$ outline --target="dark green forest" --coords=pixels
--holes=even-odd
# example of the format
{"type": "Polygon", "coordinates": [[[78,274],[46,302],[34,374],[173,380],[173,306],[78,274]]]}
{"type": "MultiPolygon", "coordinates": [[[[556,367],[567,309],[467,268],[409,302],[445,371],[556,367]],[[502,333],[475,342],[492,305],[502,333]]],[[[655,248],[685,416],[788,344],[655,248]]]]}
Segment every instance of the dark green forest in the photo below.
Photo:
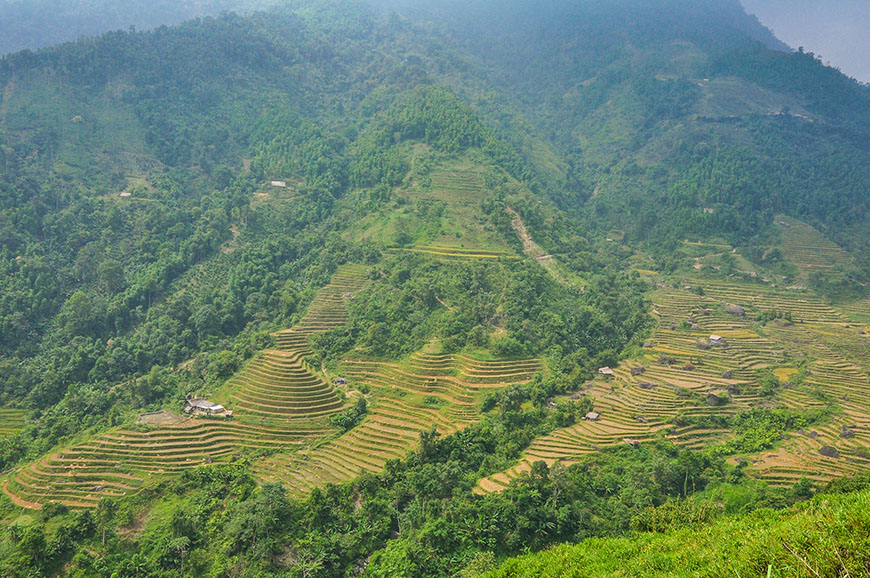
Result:
{"type": "MultiPolygon", "coordinates": [[[[368,287],[348,300],[346,324],[310,337],[307,366],[334,373],[349,356],[395,364],[436,343],[440,354],[503,360],[541,359],[545,369],[527,381],[482,394],[475,423],[449,435],[434,429],[420,431],[418,446],[375,473],[299,496],[256,475],[257,453],[155,479],[131,496],[103,498],[93,511],[50,501],[26,514],[4,494],[0,506],[0,576],[478,576],[507,558],[560,544],[649,532],[767,509],[781,510],[808,499],[824,485],[807,479],[792,487],[773,487],[744,474],[745,463],[729,458],[771,448],[788,434],[815,425],[834,409],[790,413],[769,407],[697,427],[728,427],[735,439],[705,451],[686,449],[667,440],[602,449],[571,468],[539,462],[501,493],[475,493],[478,480],[509,468],[536,438],[577,423],[596,407],[593,398],[576,392],[602,368],[636,355],[655,327],[648,293],[658,286],[643,269],[670,275],[690,270],[684,241],[726,244],[764,275],[779,276],[783,285],[805,283],[830,305],[860,303],[870,295],[870,91],[804,51],[791,52],[734,1],[562,2],[389,3],[376,7],[352,1],[300,1],[246,16],[223,10],[261,8],[267,4],[207,2],[203,18],[145,31],[118,25],[120,17],[141,19],[141,28],[196,16],[187,3],[135,13],[105,11],[93,25],[113,32],[0,58],[0,406],[27,416],[24,425],[0,439],[0,472],[10,474],[45,456],[134,423],[143,411],[181,411],[186,395],[216,392],[263,350],[277,349],[274,332],[296,325],[342,265],[363,266],[368,287]],[[777,214],[809,224],[844,251],[840,262],[805,279],[785,258],[777,214]],[[431,247],[485,258],[431,258],[431,247]],[[528,230],[540,255],[529,252],[515,218],[528,230]]],[[[0,4],[0,54],[37,36],[25,23],[64,16],[51,2],[0,4]]],[[[317,424],[351,433],[372,410],[361,387],[357,399],[341,393],[342,411],[317,424]]],[[[47,24],[41,45],[69,39],[47,24]]],[[[726,254],[721,275],[738,273],[726,254]]],[[[75,21],[63,28],[92,33],[75,21]]]]}

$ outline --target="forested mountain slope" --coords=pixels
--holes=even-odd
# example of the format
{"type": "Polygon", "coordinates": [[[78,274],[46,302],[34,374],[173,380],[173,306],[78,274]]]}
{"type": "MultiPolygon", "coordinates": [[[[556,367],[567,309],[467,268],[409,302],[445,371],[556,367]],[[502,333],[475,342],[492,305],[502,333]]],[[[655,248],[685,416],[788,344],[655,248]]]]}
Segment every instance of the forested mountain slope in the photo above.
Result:
{"type": "Polygon", "coordinates": [[[2,574],[134,575],[443,576],[493,567],[495,559],[560,542],[624,532],[645,509],[709,490],[728,512],[787,505],[870,463],[868,355],[868,91],[806,54],[788,52],[735,2],[551,2],[530,12],[525,3],[406,4],[372,7],[356,2],[300,2],[249,16],[230,14],[147,31],[116,32],[0,59],[0,466],[2,473],[2,574]],[[192,397],[222,405],[215,415],[183,414],[192,397]]]}
{"type": "Polygon", "coordinates": [[[864,247],[862,235],[852,233],[866,227],[866,159],[868,90],[821,63],[810,54],[766,50],[762,45],[775,43],[771,35],[743,13],[737,2],[676,2],[640,3],[627,10],[590,3],[554,2],[534,18],[519,5],[505,10],[481,8],[500,25],[488,27],[489,17],[473,18],[473,33],[453,35],[488,70],[495,85],[528,116],[559,152],[566,170],[556,200],[564,210],[593,209],[597,221],[626,222],[636,240],[686,236],[698,231],[714,231],[745,244],[766,227],[774,212],[788,212],[826,225],[841,243],[864,247]],[[670,219],[657,219],[661,213],[671,213],[670,219]]]}
{"type": "Polygon", "coordinates": [[[33,50],[115,30],[126,30],[131,27],[145,29],[174,24],[197,17],[217,16],[224,12],[233,11],[238,12],[260,10],[276,5],[274,0],[203,0],[164,1],[156,0],[145,3],[128,0],[1,0],[0,5],[0,56],[28,48],[33,50]]]}

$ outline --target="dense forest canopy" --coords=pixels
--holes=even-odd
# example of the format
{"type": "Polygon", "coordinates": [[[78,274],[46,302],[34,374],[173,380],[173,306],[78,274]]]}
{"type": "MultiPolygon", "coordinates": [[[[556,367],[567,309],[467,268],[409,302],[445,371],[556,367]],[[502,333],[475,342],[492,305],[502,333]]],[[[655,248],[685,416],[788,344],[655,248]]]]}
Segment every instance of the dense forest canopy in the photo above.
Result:
{"type": "Polygon", "coordinates": [[[749,474],[751,457],[819,431],[850,442],[848,463],[864,464],[870,454],[849,420],[870,367],[855,324],[866,323],[870,254],[870,91],[807,53],[790,51],[733,0],[381,2],[373,6],[354,1],[123,3],[72,3],[0,1],[0,111],[0,468],[4,476],[0,501],[0,574],[12,576],[476,576],[507,557],[561,543],[640,532],[667,532],[683,521],[702,527],[720,517],[804,501],[832,477],[815,472],[796,483],[767,483],[749,474]],[[752,343],[739,368],[705,364],[715,330],[752,343]],[[581,459],[523,462],[527,449],[550,443],[570,430],[581,459]],[[227,421],[178,415],[192,396],[208,396],[236,411],[227,421]],[[587,432],[606,411],[626,413],[606,447],[587,432]],[[674,398],[660,423],[647,411],[663,394],[674,398]],[[615,411],[634,387],[644,403],[615,411]],[[821,379],[853,385],[848,393],[826,389],[821,379]],[[491,492],[485,479],[514,479],[491,492]],[[639,441],[630,433],[647,424],[652,433],[639,441]],[[74,39],[36,51],[16,49],[74,39]],[[658,342],[674,338],[691,353],[658,342]],[[672,383],[654,375],[682,371],[672,383]]]}

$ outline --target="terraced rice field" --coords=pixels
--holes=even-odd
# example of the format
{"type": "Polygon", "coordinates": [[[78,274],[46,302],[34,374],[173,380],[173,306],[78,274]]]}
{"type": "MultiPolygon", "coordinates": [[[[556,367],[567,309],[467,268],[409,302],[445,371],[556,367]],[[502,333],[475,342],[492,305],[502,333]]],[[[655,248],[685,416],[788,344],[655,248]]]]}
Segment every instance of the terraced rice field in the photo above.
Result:
{"type": "Polygon", "coordinates": [[[499,491],[537,462],[570,464],[601,448],[635,441],[642,442],[661,434],[686,447],[701,448],[729,439],[730,431],[674,425],[678,416],[695,417],[732,414],[756,407],[788,407],[803,409],[826,406],[818,391],[836,399],[840,409],[830,421],[812,432],[791,435],[777,450],[749,457],[749,472],[773,484],[791,484],[805,474],[812,480],[823,481],[865,469],[870,463],[870,339],[862,342],[843,316],[810,293],[785,291],[754,284],[692,279],[686,284],[704,287],[704,297],[683,289],[662,289],[653,294],[653,311],[659,325],[644,355],[618,366],[611,381],[599,376],[583,392],[593,397],[599,421],[584,421],[535,440],[513,468],[481,480],[478,492],[499,491]],[[800,387],[784,387],[775,399],[761,398],[755,381],[757,370],[769,368],[787,376],[797,373],[790,364],[807,359],[808,376],[800,387]],[[754,310],[790,311],[796,323],[768,323],[765,327],[755,321],[754,310]],[[724,312],[727,303],[745,306],[749,314],[741,318],[724,312]],[[728,347],[706,347],[712,333],[726,338],[728,347]],[[825,445],[838,448],[839,459],[823,457],[818,451],[825,445]],[[728,402],[721,405],[711,394],[728,402]]]}
{"type": "Polygon", "coordinates": [[[326,428],[307,427],[275,429],[233,421],[214,419],[190,419],[179,425],[139,431],[129,430],[116,430],[74,447],[53,453],[19,470],[3,484],[3,489],[17,505],[36,509],[48,501],[56,501],[72,507],[93,507],[103,496],[117,497],[137,490],[148,476],[177,473],[188,468],[230,458],[244,451],[278,451],[290,449],[327,433],[326,428]]]}
{"type": "Polygon", "coordinates": [[[500,251],[476,249],[464,249],[452,247],[427,246],[419,245],[401,250],[411,252],[418,253],[442,259],[500,259],[505,258],[512,259],[516,259],[519,257],[506,251],[500,251]]]}
{"type": "Polygon", "coordinates": [[[12,435],[22,429],[26,422],[26,414],[25,410],[15,409],[0,409],[0,438],[12,435]]]}
{"type": "Polygon", "coordinates": [[[847,263],[851,258],[838,246],[830,241],[820,232],[811,226],[798,220],[783,216],[777,216],[776,221],[780,228],[782,236],[784,253],[789,260],[797,265],[801,272],[803,280],[808,278],[810,274],[816,271],[824,273],[829,273],[839,264],[847,263]]]}
{"type": "Polygon", "coordinates": [[[864,325],[865,332],[870,333],[870,298],[850,302],[839,306],[838,307],[850,318],[855,321],[864,325]]]}
{"type": "MultiPolygon", "coordinates": [[[[839,411],[826,423],[815,426],[812,430],[793,435],[775,452],[770,452],[754,457],[749,470],[774,484],[790,484],[805,476],[814,481],[828,481],[835,477],[867,470],[870,465],[870,379],[867,366],[870,359],[865,353],[861,366],[835,349],[823,345],[814,339],[812,352],[815,359],[807,365],[808,374],[801,390],[788,390],[783,396],[785,404],[792,407],[809,407],[822,404],[817,398],[807,394],[813,391],[822,392],[836,403],[839,411]],[[826,446],[836,448],[839,458],[824,457],[819,451],[826,446]]],[[[783,329],[784,338],[799,342],[805,340],[807,329],[795,326],[783,329]]]]}
{"type": "Polygon", "coordinates": [[[233,399],[238,401],[234,420],[214,418],[189,419],[179,424],[130,430],[115,430],[73,447],[56,452],[20,469],[3,482],[2,489],[19,507],[36,508],[51,500],[73,507],[92,507],[104,496],[119,496],[136,491],[152,476],[173,474],[195,466],[230,459],[240,454],[285,452],[290,453],[330,436],[335,431],[324,421],[316,418],[341,410],[342,403],[333,388],[316,375],[301,359],[309,353],[306,342],[308,336],[343,325],[347,317],[346,301],[365,284],[365,269],[357,266],[342,266],[334,276],[330,284],[318,292],[305,316],[294,328],[275,335],[279,349],[264,351],[227,384],[233,399]]]}
{"type": "Polygon", "coordinates": [[[451,205],[457,205],[476,206],[482,199],[482,192],[484,188],[484,182],[479,170],[475,169],[464,170],[458,169],[437,171],[432,174],[431,185],[428,192],[423,195],[429,198],[444,201],[451,205]]]}
{"type": "Polygon", "coordinates": [[[318,292],[304,317],[291,329],[275,334],[278,349],[263,351],[229,382],[231,406],[240,416],[248,415],[266,419],[288,419],[327,416],[341,410],[343,403],[330,383],[326,383],[320,375],[303,360],[311,354],[307,341],[311,335],[337,328],[346,322],[348,314],[346,304],[365,284],[365,269],[358,266],[344,266],[336,273],[329,284],[318,292]]]}
{"type": "Polygon", "coordinates": [[[825,303],[810,291],[794,291],[774,288],[760,283],[754,284],[740,284],[724,281],[714,281],[698,279],[691,279],[690,284],[703,287],[706,295],[722,303],[731,303],[761,312],[775,310],[784,313],[790,313],[794,322],[817,325],[832,325],[841,326],[849,322],[841,313],[825,303]]]}
{"type": "Polygon", "coordinates": [[[408,206],[399,211],[403,216],[390,215],[388,219],[390,225],[385,232],[380,229],[385,219],[373,224],[373,233],[362,232],[361,236],[369,235],[391,243],[396,231],[406,231],[415,241],[415,246],[394,250],[412,252],[441,260],[474,260],[516,259],[520,256],[509,247],[488,216],[482,211],[481,204],[490,194],[486,183],[487,175],[494,175],[493,170],[472,154],[459,159],[451,159],[397,192],[408,201],[408,206]],[[430,211],[438,207],[438,217],[430,211]]]}
{"type": "Polygon", "coordinates": [[[544,366],[537,360],[501,361],[480,361],[467,356],[437,355],[416,353],[403,363],[389,363],[349,360],[344,363],[345,373],[353,383],[367,386],[371,392],[370,410],[364,421],[350,432],[310,450],[304,450],[288,458],[281,456],[266,460],[256,471],[267,480],[282,481],[293,494],[303,494],[316,486],[347,481],[363,473],[380,471],[390,459],[401,458],[418,444],[420,432],[435,427],[441,435],[452,433],[474,422],[479,416],[477,405],[486,391],[529,380],[544,366]]]}

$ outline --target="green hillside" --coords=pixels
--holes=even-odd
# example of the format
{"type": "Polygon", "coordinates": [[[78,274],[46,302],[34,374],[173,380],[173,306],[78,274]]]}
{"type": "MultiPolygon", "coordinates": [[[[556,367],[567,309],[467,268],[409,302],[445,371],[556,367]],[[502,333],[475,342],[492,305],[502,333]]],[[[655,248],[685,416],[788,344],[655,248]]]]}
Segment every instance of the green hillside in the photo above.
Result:
{"type": "Polygon", "coordinates": [[[589,540],[580,545],[560,546],[545,552],[508,561],[497,570],[483,575],[489,578],[510,577],[555,578],[613,576],[649,577],[785,576],[799,577],[859,575],[867,569],[867,518],[870,494],[865,490],[849,494],[821,496],[792,509],[779,511],[761,510],[749,515],[727,517],[712,523],[697,522],[707,504],[700,503],[648,513],[651,519],[661,519],[659,532],[636,532],[626,537],[589,540]]]}
{"type": "MultiPolygon", "coordinates": [[[[389,2],[375,7],[344,1],[298,2],[246,17],[231,13],[147,31],[130,29],[0,59],[0,407],[0,536],[0,576],[471,576],[494,568],[497,560],[588,539],[614,539],[659,516],[746,514],[714,522],[707,540],[765,519],[786,535],[800,517],[823,511],[844,535],[849,523],[822,501],[795,506],[833,482],[862,474],[870,461],[869,213],[870,92],[808,54],[790,52],[733,0],[626,2],[466,3],[389,2]]],[[[645,547],[671,552],[686,533],[613,543],[641,561],[645,547]]],[[[780,549],[759,566],[738,566],[740,573],[788,572],[780,549]]],[[[694,552],[711,550],[699,537],[694,552]]]]}

